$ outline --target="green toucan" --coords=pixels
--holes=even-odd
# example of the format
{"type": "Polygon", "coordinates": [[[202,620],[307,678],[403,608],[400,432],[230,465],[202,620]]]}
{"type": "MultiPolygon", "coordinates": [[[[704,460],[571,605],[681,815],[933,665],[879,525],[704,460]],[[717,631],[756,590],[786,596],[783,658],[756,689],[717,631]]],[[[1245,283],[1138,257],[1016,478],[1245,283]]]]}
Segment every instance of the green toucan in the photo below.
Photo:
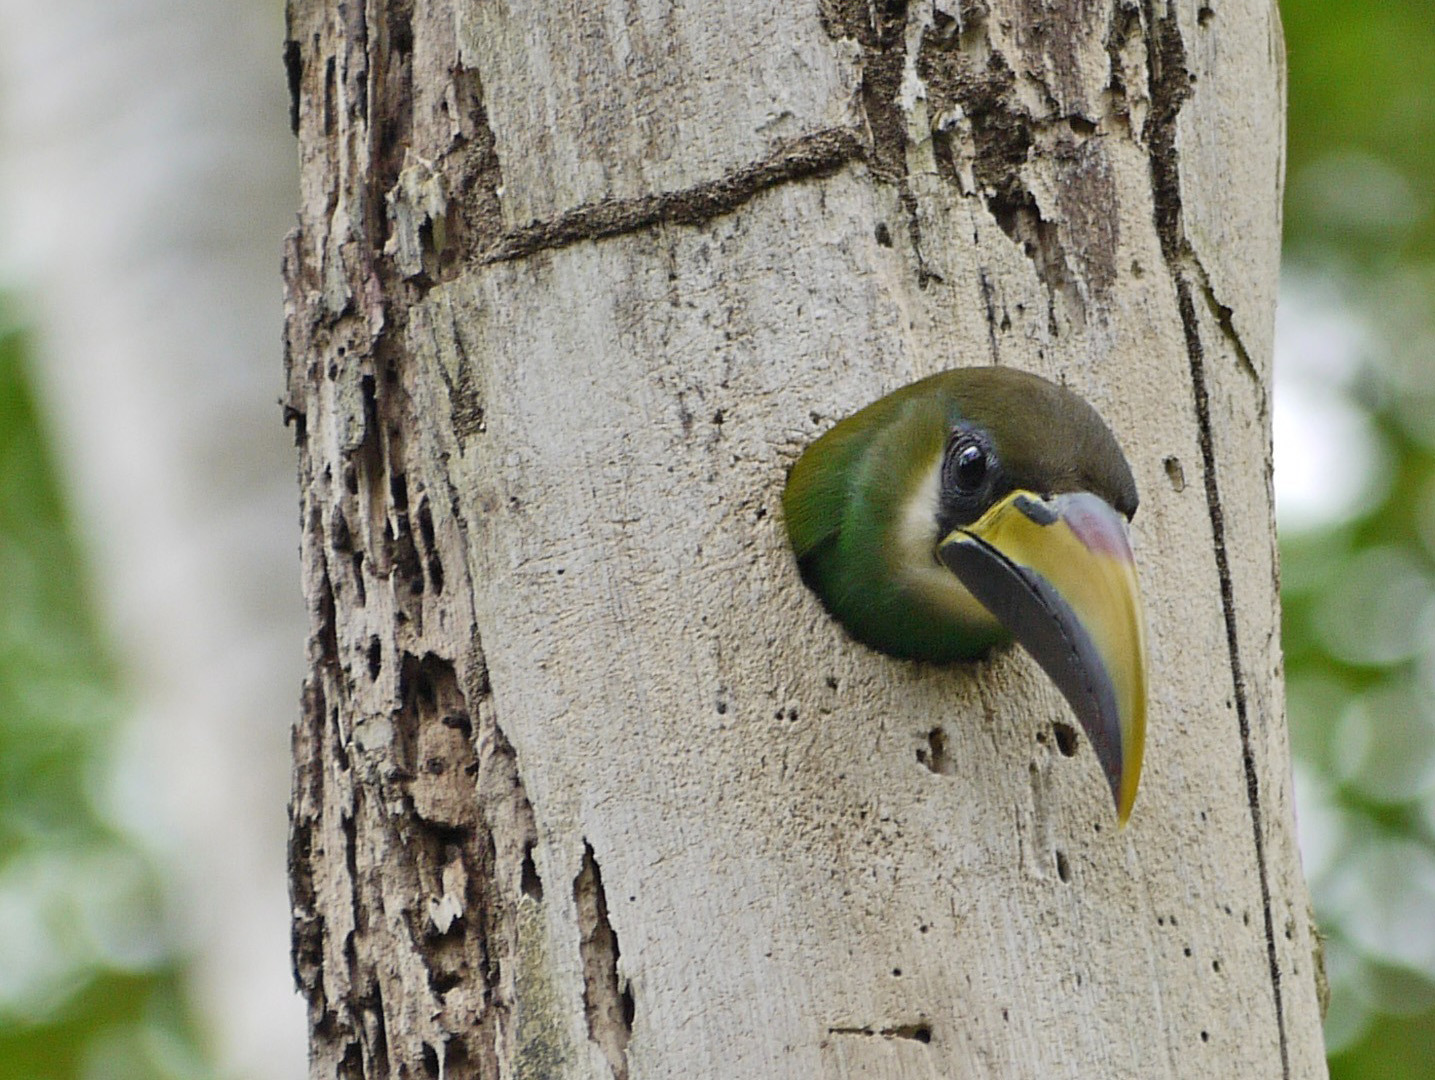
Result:
{"type": "Polygon", "coordinates": [[[1124,826],[1136,796],[1144,745],[1146,694],[1144,623],[1126,525],[1139,505],[1131,470],[1113,434],[1093,408],[1070,391],[1032,374],[998,366],[946,371],[904,387],[841,421],[807,448],[791,470],[783,497],[786,526],[803,580],[856,640],[895,657],[942,663],[972,659],[1013,638],[1027,649],[1063,693],[1094,746],[1124,826]]]}

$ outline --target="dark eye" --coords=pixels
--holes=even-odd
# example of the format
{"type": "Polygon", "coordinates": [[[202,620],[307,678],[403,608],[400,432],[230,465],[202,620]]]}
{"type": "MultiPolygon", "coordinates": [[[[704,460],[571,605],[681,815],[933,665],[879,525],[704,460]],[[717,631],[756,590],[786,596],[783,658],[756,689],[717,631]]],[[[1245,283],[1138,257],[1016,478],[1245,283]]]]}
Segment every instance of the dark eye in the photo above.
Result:
{"type": "Polygon", "coordinates": [[[946,480],[949,487],[959,494],[970,495],[980,492],[986,480],[989,466],[986,448],[978,437],[970,433],[962,433],[955,437],[949,451],[946,466],[946,480]]]}
{"type": "Polygon", "coordinates": [[[986,459],[979,447],[967,446],[959,451],[955,464],[954,476],[958,486],[966,491],[974,491],[980,488],[987,471],[986,459]]]}

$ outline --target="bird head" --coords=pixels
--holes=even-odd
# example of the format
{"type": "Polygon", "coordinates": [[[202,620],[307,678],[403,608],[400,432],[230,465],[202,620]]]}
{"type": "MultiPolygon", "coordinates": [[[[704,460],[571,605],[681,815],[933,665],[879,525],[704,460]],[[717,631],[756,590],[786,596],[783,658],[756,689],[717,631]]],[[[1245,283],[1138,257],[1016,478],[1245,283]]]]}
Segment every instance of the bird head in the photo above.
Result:
{"type": "Polygon", "coordinates": [[[893,656],[939,663],[975,658],[1011,638],[1030,653],[1065,696],[1096,751],[1124,825],[1135,798],[1144,748],[1146,685],[1144,622],[1127,524],[1139,505],[1134,480],[1121,448],[1099,414],[1074,393],[1037,376],[1001,367],[947,371],[902,388],[843,420],[812,444],[793,467],[783,498],[787,528],[803,579],[855,639],[893,656]]]}

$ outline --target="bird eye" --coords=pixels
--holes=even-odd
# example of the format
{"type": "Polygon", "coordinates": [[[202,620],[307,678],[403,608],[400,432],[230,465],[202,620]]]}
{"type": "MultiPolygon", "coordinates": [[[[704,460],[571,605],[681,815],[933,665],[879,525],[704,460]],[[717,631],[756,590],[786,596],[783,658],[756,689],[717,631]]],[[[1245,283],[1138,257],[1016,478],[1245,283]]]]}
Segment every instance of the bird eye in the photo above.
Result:
{"type": "Polygon", "coordinates": [[[986,479],[988,470],[988,458],[984,447],[972,436],[959,437],[952,446],[947,465],[947,482],[960,493],[970,495],[980,491],[986,479]]]}
{"type": "Polygon", "coordinates": [[[956,463],[955,474],[958,485],[965,490],[971,491],[979,488],[986,474],[986,457],[977,446],[967,446],[959,452],[956,463]]]}

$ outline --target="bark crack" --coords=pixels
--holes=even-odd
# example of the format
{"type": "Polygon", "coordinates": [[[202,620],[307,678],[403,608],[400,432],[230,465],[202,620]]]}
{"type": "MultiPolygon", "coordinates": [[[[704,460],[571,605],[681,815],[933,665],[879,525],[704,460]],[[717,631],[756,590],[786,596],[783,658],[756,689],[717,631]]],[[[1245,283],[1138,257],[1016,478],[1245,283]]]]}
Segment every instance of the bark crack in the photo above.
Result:
{"type": "MultiPolygon", "coordinates": [[[[1277,948],[1258,770],[1255,758],[1223,508],[1218,477],[1204,350],[1192,290],[1192,277],[1214,303],[1208,280],[1195,258],[1184,227],[1176,137],[1178,112],[1192,91],[1186,53],[1174,9],[1160,18],[1153,2],[1147,5],[1147,18],[1151,36],[1148,45],[1151,110],[1147,118],[1146,141],[1149,147],[1156,223],[1163,254],[1175,287],[1191,374],[1208,514],[1211,526],[1251,820],[1253,844],[1260,886],[1267,957],[1282,1068],[1282,1080],[1290,1080],[1291,1068],[1282,986],[1282,974],[1277,948]]],[[[1230,336],[1247,370],[1255,371],[1228,316],[1219,320],[1225,333],[1230,336]]]]}
{"type": "Polygon", "coordinates": [[[509,232],[476,259],[480,265],[511,261],[545,251],[563,248],[587,240],[597,240],[640,231],[660,225],[698,225],[731,212],[768,189],[797,180],[830,175],[852,161],[866,158],[866,149],[858,132],[838,126],[785,141],[772,155],[719,178],[679,190],[624,199],[606,199],[571,209],[550,220],[534,222],[509,232]]]}
{"type": "Polygon", "coordinates": [[[873,1027],[831,1027],[827,1029],[829,1035],[836,1035],[909,1040],[925,1044],[932,1043],[932,1027],[925,1020],[912,1023],[879,1028],[873,1027]]]}
{"type": "Polygon", "coordinates": [[[835,40],[851,40],[860,47],[862,72],[859,92],[862,110],[871,139],[869,165],[876,180],[896,186],[917,265],[917,282],[920,288],[941,277],[928,269],[923,255],[917,200],[909,181],[907,158],[907,115],[900,102],[908,60],[907,32],[909,4],[902,0],[822,0],[819,13],[825,32],[835,40]]]}
{"type": "Polygon", "coordinates": [[[1209,276],[1200,260],[1192,253],[1191,259],[1193,272],[1210,309],[1223,334],[1230,343],[1241,369],[1253,382],[1259,394],[1261,415],[1265,417],[1268,407],[1268,396],[1264,381],[1251,356],[1240,333],[1234,324],[1234,310],[1220,301],[1209,276]]]}
{"type": "Polygon", "coordinates": [[[626,1051],[631,1035],[634,1016],[634,1002],[631,986],[624,986],[618,970],[619,944],[609,919],[607,901],[598,864],[592,846],[585,841],[583,861],[573,885],[580,935],[580,953],[584,976],[583,1005],[590,1039],[601,1048],[612,1070],[614,1080],[628,1080],[626,1051]]]}
{"type": "Polygon", "coordinates": [[[1191,93],[1184,46],[1174,10],[1159,20],[1152,0],[1148,0],[1147,20],[1150,30],[1148,45],[1148,70],[1150,107],[1144,133],[1149,152],[1157,230],[1164,258],[1175,274],[1179,263],[1189,250],[1183,224],[1179,169],[1179,153],[1176,143],[1178,113],[1191,93]]]}
{"type": "MultiPolygon", "coordinates": [[[[989,26],[990,11],[982,0],[967,0],[955,16],[935,11],[931,30],[923,37],[916,61],[916,74],[926,89],[930,109],[932,146],[939,172],[964,195],[979,197],[992,219],[1028,260],[1047,295],[1048,332],[1055,337],[1062,323],[1056,306],[1059,297],[1068,319],[1079,328],[1086,322],[1091,297],[1100,298],[1116,280],[1115,263],[1119,240],[1112,169],[1095,120],[1058,104],[1035,76],[1028,57],[1004,55],[989,26]],[[1043,207],[1029,172],[1037,159],[1055,165],[1052,205],[1043,207]],[[1031,86],[1041,87],[1050,109],[1037,113],[1029,103],[1031,86]]],[[[1039,39],[1045,32],[1030,27],[1039,39]]]]}
{"type": "Polygon", "coordinates": [[[1263,812],[1249,716],[1248,699],[1238,637],[1238,628],[1223,511],[1217,476],[1204,353],[1190,287],[1178,269],[1173,269],[1191,371],[1203,467],[1205,492],[1211,524],[1218,574],[1248,798],[1252,813],[1252,832],[1261,893],[1267,954],[1282,1064],[1282,1079],[1290,1080],[1290,1065],[1279,961],[1264,836],[1263,812]]]}

